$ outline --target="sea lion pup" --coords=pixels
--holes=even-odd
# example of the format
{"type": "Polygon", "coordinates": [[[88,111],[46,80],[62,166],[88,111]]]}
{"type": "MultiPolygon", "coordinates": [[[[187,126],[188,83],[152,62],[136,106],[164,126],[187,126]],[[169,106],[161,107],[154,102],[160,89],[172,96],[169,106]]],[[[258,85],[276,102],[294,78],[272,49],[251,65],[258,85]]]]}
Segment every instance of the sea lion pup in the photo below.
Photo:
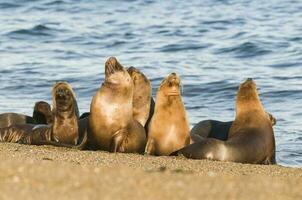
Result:
{"type": "Polygon", "coordinates": [[[136,67],[130,66],[127,70],[131,77],[132,78],[134,87],[133,92],[133,118],[137,121],[143,126],[145,126],[148,119],[150,110],[151,102],[152,89],[150,81],[147,78],[142,72],[135,68],[136,67]]]}
{"type": "MultiPolygon", "coordinates": [[[[215,138],[221,140],[227,140],[228,138],[229,131],[232,125],[233,121],[224,122],[215,120],[203,120],[205,121],[201,121],[194,126],[190,131],[192,140],[196,143],[201,138],[197,136],[200,136],[204,138],[215,138]]],[[[271,122],[273,127],[276,123],[276,118],[271,114],[267,112],[267,116],[271,122]]]]}
{"type": "Polygon", "coordinates": [[[271,121],[269,119],[259,99],[255,82],[250,78],[241,84],[238,90],[236,104],[236,116],[229,132],[229,137],[227,141],[223,141],[210,138],[205,139],[200,142],[194,143],[173,153],[172,155],[181,154],[188,158],[199,159],[209,159],[223,161],[228,161],[255,164],[275,164],[275,139],[271,121]]]}
{"type": "Polygon", "coordinates": [[[189,144],[190,143],[189,124],[186,114],[185,108],[181,98],[181,92],[180,90],[181,84],[179,76],[175,73],[172,73],[164,79],[161,83],[158,89],[155,102],[155,110],[149,126],[149,130],[147,144],[145,150],[145,154],[160,155],[158,156],[167,155],[189,144]]]}
{"type": "Polygon", "coordinates": [[[33,114],[33,117],[28,116],[23,114],[15,113],[6,113],[0,114],[0,128],[8,127],[13,125],[22,124],[51,124],[52,122],[52,114],[49,103],[42,101],[40,101],[35,103],[33,114]]]}
{"type": "Polygon", "coordinates": [[[88,128],[88,137],[89,147],[95,150],[99,149],[114,152],[143,153],[146,142],[146,135],[143,126],[133,118],[133,82],[129,74],[117,60],[115,57],[110,57],[105,64],[105,78],[104,82],[96,93],[92,100],[90,110],[90,114],[88,118],[89,123],[88,128]]]}
{"type": "Polygon", "coordinates": [[[16,142],[26,144],[50,144],[52,140],[54,142],[75,145],[77,144],[79,136],[79,131],[77,111],[77,105],[74,93],[71,86],[66,82],[59,82],[54,85],[52,90],[53,104],[53,124],[49,125],[36,125],[32,124],[16,125],[0,129],[0,141],[5,142],[16,142]]]}

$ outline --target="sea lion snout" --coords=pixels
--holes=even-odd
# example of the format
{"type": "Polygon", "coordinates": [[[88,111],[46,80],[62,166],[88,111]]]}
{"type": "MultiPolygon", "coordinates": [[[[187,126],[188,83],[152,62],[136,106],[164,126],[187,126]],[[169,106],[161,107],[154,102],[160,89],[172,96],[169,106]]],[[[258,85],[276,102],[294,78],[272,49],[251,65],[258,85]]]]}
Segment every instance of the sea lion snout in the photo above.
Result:
{"type": "Polygon", "coordinates": [[[253,79],[254,78],[247,78],[246,81],[245,81],[240,85],[243,86],[256,85],[253,79]]]}
{"type": "Polygon", "coordinates": [[[241,99],[242,98],[246,99],[250,97],[251,97],[255,96],[254,97],[258,96],[257,91],[257,87],[255,81],[251,78],[247,78],[244,82],[240,84],[238,92],[238,97],[241,99]]]}
{"type": "Polygon", "coordinates": [[[178,85],[179,87],[180,83],[180,78],[177,74],[173,72],[173,73],[170,74],[167,79],[169,84],[169,86],[175,85],[174,86],[178,85]]]}
{"type": "Polygon", "coordinates": [[[128,68],[127,71],[131,77],[133,81],[134,82],[135,82],[139,79],[141,80],[145,80],[145,78],[141,73],[139,70],[132,66],[128,68]]]}
{"type": "Polygon", "coordinates": [[[136,74],[134,73],[139,73],[139,72],[135,67],[131,66],[127,69],[127,70],[131,77],[132,77],[132,75],[136,74]]]}
{"type": "Polygon", "coordinates": [[[56,99],[60,101],[65,101],[69,99],[70,99],[71,96],[69,90],[65,89],[58,89],[56,93],[56,99]]]}
{"type": "Polygon", "coordinates": [[[109,57],[105,63],[105,74],[107,75],[112,74],[117,71],[121,71],[123,70],[123,66],[119,63],[115,57],[110,57],[110,59],[109,57]]]}
{"type": "Polygon", "coordinates": [[[180,95],[180,84],[181,86],[180,77],[175,73],[171,73],[168,78],[168,84],[169,90],[168,95],[172,96],[175,95],[180,95]]]}
{"type": "Polygon", "coordinates": [[[176,96],[180,95],[180,89],[181,83],[180,78],[176,73],[172,73],[166,77],[162,82],[159,88],[159,90],[161,90],[163,91],[165,95],[172,96],[176,96]]]}

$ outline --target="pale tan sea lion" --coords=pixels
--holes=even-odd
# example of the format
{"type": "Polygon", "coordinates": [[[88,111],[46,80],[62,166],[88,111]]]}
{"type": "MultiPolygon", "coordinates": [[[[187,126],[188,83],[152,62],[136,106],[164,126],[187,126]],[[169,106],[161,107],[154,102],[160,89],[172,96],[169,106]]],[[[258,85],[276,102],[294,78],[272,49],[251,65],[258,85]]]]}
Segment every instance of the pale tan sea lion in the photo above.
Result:
{"type": "Polygon", "coordinates": [[[114,152],[143,153],[146,142],[146,134],[142,125],[133,118],[133,82],[129,74],[117,60],[115,57],[110,57],[105,64],[105,80],[98,91],[96,93],[92,100],[90,109],[88,133],[88,140],[90,148],[95,149],[99,149],[114,152]]]}
{"type": "Polygon", "coordinates": [[[223,161],[228,161],[244,163],[259,164],[275,164],[275,139],[271,121],[268,117],[260,101],[255,82],[250,78],[239,86],[236,103],[236,116],[229,132],[229,138],[227,141],[223,141],[211,138],[205,139],[199,142],[194,143],[175,152],[171,155],[183,155],[188,158],[199,159],[209,159],[223,161]]]}
{"type": "Polygon", "coordinates": [[[146,154],[157,155],[168,155],[173,152],[189,144],[190,140],[189,128],[189,124],[186,113],[184,105],[181,98],[181,85],[179,76],[175,73],[171,73],[170,75],[163,80],[157,92],[155,103],[155,110],[149,126],[148,139],[145,151],[146,154]]]}

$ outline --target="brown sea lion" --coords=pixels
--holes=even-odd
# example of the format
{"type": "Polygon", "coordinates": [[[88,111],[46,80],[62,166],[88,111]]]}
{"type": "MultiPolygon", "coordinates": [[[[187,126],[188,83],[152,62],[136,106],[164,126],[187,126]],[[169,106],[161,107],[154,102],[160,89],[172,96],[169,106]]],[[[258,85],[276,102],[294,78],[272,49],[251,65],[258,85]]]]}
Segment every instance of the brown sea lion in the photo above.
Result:
{"type": "Polygon", "coordinates": [[[179,149],[189,144],[190,140],[189,127],[189,123],[186,114],[185,108],[181,98],[181,85],[179,76],[175,73],[172,73],[162,81],[158,89],[156,97],[155,106],[155,110],[149,126],[148,141],[145,150],[145,154],[160,155],[168,155],[174,151],[179,149]]]}
{"type": "Polygon", "coordinates": [[[80,129],[78,123],[78,118],[77,111],[78,113],[76,98],[71,86],[66,82],[59,82],[54,85],[52,90],[53,102],[53,124],[49,125],[37,125],[31,124],[15,125],[8,127],[0,129],[0,142],[14,142],[26,144],[40,144],[44,142],[49,142],[53,141],[59,143],[69,144],[74,145],[78,143],[80,129]]]}
{"type": "Polygon", "coordinates": [[[129,74],[117,60],[115,57],[110,57],[105,64],[105,80],[93,98],[90,109],[88,132],[88,140],[90,148],[95,149],[99,149],[114,152],[132,152],[143,153],[146,142],[146,135],[143,126],[133,118],[133,82],[129,74]]]}
{"type": "MultiPolygon", "coordinates": [[[[215,120],[203,120],[205,121],[201,121],[194,126],[191,130],[190,132],[192,140],[196,142],[200,140],[200,136],[204,138],[215,138],[221,140],[227,140],[228,138],[229,131],[232,125],[233,121],[224,122],[215,120]]],[[[267,115],[273,126],[276,124],[276,120],[272,114],[268,113],[267,114],[267,115]]]]}
{"type": "Polygon", "coordinates": [[[188,158],[199,159],[209,159],[223,161],[228,161],[244,163],[259,164],[275,164],[275,141],[272,123],[268,117],[260,101],[255,82],[250,78],[241,84],[238,90],[236,104],[236,117],[230,129],[228,139],[227,141],[223,141],[211,138],[208,138],[196,143],[194,143],[171,154],[174,155],[181,154],[188,158]]]}
{"type": "Polygon", "coordinates": [[[152,87],[150,82],[144,74],[134,67],[130,66],[127,70],[131,77],[132,78],[134,87],[133,88],[133,116],[135,120],[139,122],[142,126],[145,126],[149,116],[150,109],[151,103],[152,87]]]}
{"type": "Polygon", "coordinates": [[[52,114],[49,103],[42,101],[40,101],[35,103],[33,114],[33,117],[28,116],[23,114],[15,113],[6,113],[0,114],[0,128],[8,127],[8,126],[20,124],[29,124],[27,123],[34,124],[51,124],[52,122],[52,114]]]}

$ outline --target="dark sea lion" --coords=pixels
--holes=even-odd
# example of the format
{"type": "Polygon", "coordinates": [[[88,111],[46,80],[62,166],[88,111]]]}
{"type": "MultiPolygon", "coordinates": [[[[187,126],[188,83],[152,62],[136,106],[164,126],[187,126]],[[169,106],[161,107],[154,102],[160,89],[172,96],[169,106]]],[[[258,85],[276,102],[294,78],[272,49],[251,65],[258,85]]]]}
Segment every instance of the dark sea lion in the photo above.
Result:
{"type": "Polygon", "coordinates": [[[35,103],[33,114],[33,119],[35,124],[51,124],[53,121],[53,117],[50,105],[47,102],[41,101],[35,103]]]}
{"type": "Polygon", "coordinates": [[[88,132],[89,133],[88,138],[89,146],[93,149],[99,149],[114,152],[132,152],[143,153],[146,142],[146,135],[143,126],[133,118],[133,82],[129,74],[119,62],[114,57],[110,57],[105,64],[105,80],[93,98],[90,109],[88,132]]]}
{"type": "Polygon", "coordinates": [[[229,137],[227,141],[224,141],[211,138],[207,138],[199,142],[194,143],[175,152],[171,155],[183,155],[188,158],[199,159],[209,159],[223,161],[228,161],[244,163],[259,164],[275,164],[275,141],[272,123],[264,109],[260,101],[255,82],[250,78],[241,84],[238,90],[236,104],[236,116],[229,132],[229,137]]]}
{"type": "Polygon", "coordinates": [[[76,98],[71,86],[66,82],[59,82],[54,85],[52,90],[53,102],[53,123],[50,125],[37,125],[31,124],[15,125],[8,127],[0,129],[0,142],[13,142],[27,144],[42,144],[53,141],[54,142],[75,145],[78,143],[79,136],[78,113],[77,115],[78,110],[76,98]]]}
{"type": "Polygon", "coordinates": [[[145,127],[146,134],[148,135],[149,124],[150,124],[152,117],[154,113],[155,106],[155,102],[152,96],[151,98],[150,107],[149,116],[146,123],[144,129],[145,127]]]}
{"type": "Polygon", "coordinates": [[[150,82],[146,76],[143,73],[134,67],[132,66],[127,69],[127,70],[131,77],[132,78],[134,87],[133,88],[133,116],[135,120],[139,122],[142,126],[145,126],[149,116],[150,109],[151,103],[152,87],[150,82]]]}
{"type": "MultiPolygon", "coordinates": [[[[191,137],[195,143],[197,141],[201,138],[199,136],[203,137],[204,138],[213,138],[226,141],[228,138],[229,131],[232,125],[233,121],[224,122],[215,120],[203,120],[205,121],[201,121],[194,126],[191,130],[190,133],[191,133],[191,137]],[[198,136],[196,137],[197,134],[198,136]]],[[[271,113],[267,113],[267,115],[273,126],[276,124],[276,120],[271,113]]]]}
{"type": "Polygon", "coordinates": [[[14,125],[21,124],[51,124],[52,122],[52,114],[49,103],[42,101],[40,101],[35,103],[33,114],[33,117],[28,116],[23,114],[15,113],[6,113],[0,114],[0,128],[2,128],[14,125]]]}
{"type": "Polygon", "coordinates": [[[185,108],[181,98],[181,85],[179,76],[175,73],[172,73],[162,81],[158,89],[156,97],[155,106],[155,110],[149,126],[148,138],[147,143],[145,150],[145,154],[158,155],[168,155],[173,152],[189,144],[190,143],[189,124],[186,114],[185,108]]]}

